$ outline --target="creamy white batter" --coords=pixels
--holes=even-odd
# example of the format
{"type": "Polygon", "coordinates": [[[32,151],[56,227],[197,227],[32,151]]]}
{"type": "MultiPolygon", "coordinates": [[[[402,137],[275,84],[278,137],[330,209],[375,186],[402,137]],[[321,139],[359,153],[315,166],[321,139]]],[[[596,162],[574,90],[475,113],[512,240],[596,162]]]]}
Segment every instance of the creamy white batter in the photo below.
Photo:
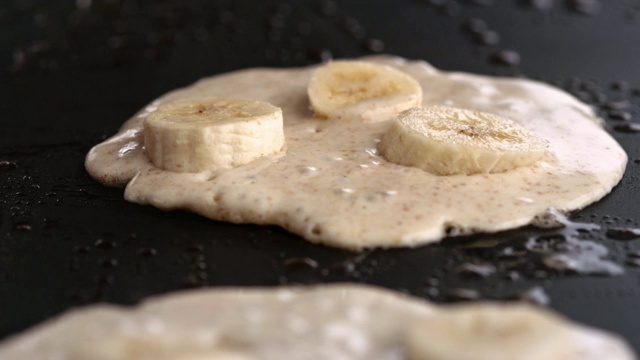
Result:
{"type": "MultiPolygon", "coordinates": [[[[71,312],[0,344],[0,358],[4,360],[279,360],[286,359],[309,360],[407,360],[408,335],[415,325],[424,326],[436,316],[444,315],[443,310],[426,302],[387,290],[357,285],[340,284],[306,288],[237,288],[198,290],[169,295],[149,300],[134,308],[99,305],[71,312]]],[[[552,317],[560,345],[548,343],[540,349],[535,338],[523,342],[511,360],[544,360],[535,356],[540,350],[551,359],[574,360],[630,360],[635,358],[626,344],[614,335],[568,322],[547,314],[552,317]]],[[[450,339],[454,349],[468,348],[473,354],[473,334],[482,330],[482,324],[476,324],[450,339]]],[[[475,344],[498,354],[504,338],[490,332],[482,334],[483,344],[475,344]]],[[[490,305],[498,314],[486,322],[502,317],[499,305],[490,305]]],[[[528,323],[520,326],[536,328],[540,323],[528,323]]],[[[451,332],[446,322],[442,331],[451,332]]]]}
{"type": "Polygon", "coordinates": [[[626,153],[604,130],[591,108],[561,90],[531,80],[498,78],[461,73],[439,71],[422,61],[409,61],[388,55],[364,59],[393,66],[415,78],[423,88],[423,105],[440,104],[494,113],[512,119],[551,143],[548,155],[535,165],[497,174],[437,176],[420,169],[392,164],[376,153],[376,146],[388,123],[363,123],[355,119],[329,120],[313,119],[306,93],[306,87],[315,67],[291,69],[250,69],[203,79],[193,85],[162,96],[125,123],[118,134],[92,149],[86,160],[87,171],[105,185],[126,186],[125,197],[128,201],[153,205],[162,209],[184,209],[218,220],[240,223],[276,224],[313,242],[352,249],[371,247],[411,246],[440,240],[448,235],[499,231],[528,224],[534,216],[551,207],[566,211],[582,208],[606,195],[621,178],[627,161],[626,153]],[[260,159],[237,168],[207,173],[176,173],[155,168],[144,153],[142,120],[161,103],[180,98],[195,98],[207,96],[253,99],[265,101],[282,108],[284,116],[286,153],[260,159]]]}

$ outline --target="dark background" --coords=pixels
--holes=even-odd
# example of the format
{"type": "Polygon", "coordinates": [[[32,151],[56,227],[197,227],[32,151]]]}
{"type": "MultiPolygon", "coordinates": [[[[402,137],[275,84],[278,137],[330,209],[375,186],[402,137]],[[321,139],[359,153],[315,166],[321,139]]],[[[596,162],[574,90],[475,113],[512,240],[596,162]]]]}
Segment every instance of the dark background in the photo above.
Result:
{"type": "Polygon", "coordinates": [[[300,284],[346,281],[376,284],[440,302],[482,299],[510,299],[523,297],[522,292],[540,286],[550,298],[549,306],[576,320],[622,334],[640,352],[640,239],[616,240],[609,230],[619,227],[639,227],[640,134],[632,130],[640,103],[640,2],[556,0],[394,1],[130,1],[119,0],[35,1],[0,1],[0,339],[72,307],[103,301],[130,305],[149,295],[195,286],[300,284]],[[561,232],[526,229],[495,235],[481,235],[413,249],[378,250],[356,253],[309,244],[277,228],[218,223],[183,212],[167,212],[124,202],[121,189],[104,188],[84,172],[83,159],[89,148],[116,132],[121,123],[153,98],[205,76],[253,66],[297,67],[332,58],[357,56],[380,52],[427,60],[441,69],[532,78],[557,85],[592,104],[607,121],[607,127],[629,153],[630,161],[622,183],[603,200],[573,215],[574,221],[599,223],[602,229],[581,234],[608,246],[611,259],[625,267],[625,275],[615,277],[584,275],[547,270],[540,263],[541,256],[558,248],[564,241],[561,232]],[[474,275],[465,264],[493,264],[495,270],[487,276],[474,275]],[[522,251],[527,237],[535,237],[540,244],[538,251],[522,251]],[[501,238],[501,244],[490,248],[477,247],[477,240],[501,238]]]}

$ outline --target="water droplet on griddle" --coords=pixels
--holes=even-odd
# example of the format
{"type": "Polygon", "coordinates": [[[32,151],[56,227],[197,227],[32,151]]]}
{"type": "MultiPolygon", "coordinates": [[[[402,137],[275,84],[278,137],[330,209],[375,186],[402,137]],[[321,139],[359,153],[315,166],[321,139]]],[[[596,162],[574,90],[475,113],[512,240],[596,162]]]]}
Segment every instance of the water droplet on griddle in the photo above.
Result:
{"type": "Polygon", "coordinates": [[[12,161],[4,160],[0,160],[0,171],[6,171],[16,169],[18,166],[16,162],[12,161]]]}
{"type": "Polygon", "coordinates": [[[520,280],[521,276],[517,271],[509,271],[506,276],[506,279],[514,282],[520,280]]]}
{"type": "Polygon", "coordinates": [[[549,296],[546,293],[543,288],[539,286],[536,286],[531,288],[521,291],[516,294],[515,298],[521,300],[534,304],[544,306],[548,305],[550,302],[549,296]]]}
{"type": "Polygon", "coordinates": [[[520,64],[521,58],[518,52],[511,50],[501,50],[491,55],[490,59],[493,64],[504,66],[514,66],[520,64]]]}
{"type": "Polygon", "coordinates": [[[95,241],[94,246],[99,249],[112,249],[116,247],[117,247],[117,245],[115,241],[106,239],[99,239],[95,241]]]}
{"type": "Polygon", "coordinates": [[[294,257],[296,258],[291,258],[285,259],[283,263],[285,267],[294,269],[303,268],[309,268],[314,269],[318,267],[318,263],[316,260],[306,257],[294,257]]]}
{"type": "Polygon", "coordinates": [[[618,101],[614,101],[608,102],[604,104],[604,108],[610,110],[621,110],[629,108],[632,104],[627,100],[622,100],[618,101]]]}
{"type": "Polygon", "coordinates": [[[74,246],[73,252],[80,254],[85,254],[90,252],[91,248],[89,245],[79,245],[75,247],[74,246]]]}
{"type": "Polygon", "coordinates": [[[53,218],[47,217],[43,219],[44,224],[43,228],[48,229],[58,228],[60,223],[59,219],[57,219],[53,218]]]}
{"type": "Polygon", "coordinates": [[[474,34],[474,41],[479,44],[482,45],[495,45],[499,43],[500,39],[500,37],[498,33],[494,31],[488,30],[484,30],[474,34]]]}
{"type": "Polygon", "coordinates": [[[616,81],[611,84],[611,88],[614,90],[622,91],[626,91],[629,90],[630,86],[628,82],[624,81],[616,81]]]}
{"type": "Polygon", "coordinates": [[[635,133],[640,132],[640,124],[636,123],[626,123],[622,124],[614,125],[613,129],[616,131],[626,133],[635,133]]]}
{"type": "Polygon", "coordinates": [[[523,5],[539,10],[546,10],[552,8],[554,4],[555,0],[525,0],[523,5]]]}
{"type": "Polygon", "coordinates": [[[385,45],[383,41],[378,39],[373,38],[369,39],[365,42],[365,48],[369,51],[377,53],[384,51],[385,47],[385,45]]]}
{"type": "Polygon", "coordinates": [[[633,259],[628,259],[625,263],[630,266],[636,267],[640,267],[640,258],[631,258],[633,259]]]}
{"type": "Polygon", "coordinates": [[[496,0],[467,0],[468,3],[474,5],[487,6],[491,6],[495,4],[496,4],[496,0]]]}
{"type": "Polygon", "coordinates": [[[472,18],[467,20],[462,24],[461,29],[472,33],[478,33],[482,31],[484,31],[488,29],[488,27],[485,21],[481,19],[476,18],[472,18]]]}
{"type": "Polygon", "coordinates": [[[345,30],[352,36],[356,39],[363,39],[366,34],[365,30],[357,20],[353,18],[347,18],[345,21],[344,26],[345,30]]]}
{"type": "Polygon", "coordinates": [[[32,226],[26,223],[18,223],[13,226],[14,231],[30,231],[32,226]]]}
{"type": "Polygon", "coordinates": [[[469,300],[475,300],[480,298],[480,294],[477,290],[464,288],[458,288],[452,289],[447,290],[444,294],[447,299],[455,301],[462,300],[462,301],[469,300]]]}
{"type": "Polygon", "coordinates": [[[570,10],[581,14],[588,15],[596,15],[600,13],[602,8],[601,3],[597,0],[568,0],[567,5],[570,10]]]}
{"type": "Polygon", "coordinates": [[[460,5],[455,1],[449,1],[439,5],[439,9],[441,13],[452,18],[460,13],[461,9],[460,5]]]}
{"type": "Polygon", "coordinates": [[[94,283],[95,283],[99,285],[110,285],[114,283],[115,282],[115,278],[111,275],[98,275],[93,278],[94,283]]]}
{"type": "Polygon", "coordinates": [[[608,250],[605,246],[592,241],[582,240],[570,239],[567,239],[568,248],[566,251],[552,254],[543,258],[543,264],[549,268],[560,271],[568,271],[583,274],[590,274],[614,276],[619,275],[625,272],[619,265],[609,260],[603,259],[608,254],[608,250]]]}
{"type": "Polygon", "coordinates": [[[327,0],[323,1],[320,5],[320,13],[326,16],[329,16],[335,13],[337,9],[337,5],[336,2],[327,0]]]}
{"type": "Polygon", "coordinates": [[[640,238],[640,229],[636,228],[611,228],[606,231],[606,236],[611,239],[618,240],[630,240],[640,238]]]}
{"type": "Polygon", "coordinates": [[[480,264],[470,263],[465,263],[456,268],[456,272],[461,275],[466,276],[478,278],[485,278],[490,276],[496,272],[496,268],[494,265],[487,263],[480,264]]]}
{"type": "Polygon", "coordinates": [[[191,244],[187,249],[187,251],[194,253],[200,253],[204,251],[204,247],[200,244],[191,244]]]}
{"type": "Polygon", "coordinates": [[[155,248],[143,247],[139,249],[138,250],[138,254],[142,256],[153,256],[157,254],[157,250],[155,248]]]}
{"type": "Polygon", "coordinates": [[[118,266],[118,262],[117,259],[113,258],[104,258],[98,260],[98,265],[99,265],[104,268],[114,268],[118,266]]]}
{"type": "Polygon", "coordinates": [[[610,119],[617,120],[622,120],[627,121],[631,120],[632,116],[630,112],[618,110],[613,110],[608,112],[607,113],[607,114],[610,119]]]}

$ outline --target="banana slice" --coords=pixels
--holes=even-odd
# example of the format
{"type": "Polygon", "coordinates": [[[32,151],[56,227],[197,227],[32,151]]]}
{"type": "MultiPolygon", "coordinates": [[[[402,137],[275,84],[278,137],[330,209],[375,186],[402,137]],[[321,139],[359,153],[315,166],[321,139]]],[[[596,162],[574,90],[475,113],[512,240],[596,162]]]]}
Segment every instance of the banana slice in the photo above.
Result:
{"type": "Polygon", "coordinates": [[[366,122],[374,122],[388,120],[402,111],[420,105],[422,100],[422,90],[418,82],[407,74],[389,66],[360,61],[333,61],[319,68],[311,79],[308,85],[308,97],[316,115],[321,117],[334,118],[359,118],[366,122]]]}
{"type": "Polygon", "coordinates": [[[578,360],[635,359],[624,342],[612,335],[599,331],[597,335],[587,339],[581,335],[595,330],[575,325],[547,311],[524,304],[511,305],[485,304],[480,303],[453,307],[443,309],[427,319],[420,321],[409,330],[407,341],[408,351],[410,360],[578,360]],[[594,349],[594,338],[597,344],[594,349]]]}
{"type": "Polygon", "coordinates": [[[494,114],[442,106],[432,106],[412,109],[403,112],[393,121],[382,137],[378,147],[379,152],[389,161],[401,165],[417,167],[438,175],[489,173],[504,172],[518,167],[532,165],[544,156],[548,143],[511,120],[494,114]]]}
{"type": "Polygon", "coordinates": [[[181,99],[162,105],[144,119],[144,142],[147,154],[155,166],[167,170],[178,172],[195,172],[215,170],[221,168],[229,168],[245,164],[266,155],[277,153],[283,148],[284,142],[283,121],[281,109],[265,102],[251,100],[229,99],[181,99]]]}

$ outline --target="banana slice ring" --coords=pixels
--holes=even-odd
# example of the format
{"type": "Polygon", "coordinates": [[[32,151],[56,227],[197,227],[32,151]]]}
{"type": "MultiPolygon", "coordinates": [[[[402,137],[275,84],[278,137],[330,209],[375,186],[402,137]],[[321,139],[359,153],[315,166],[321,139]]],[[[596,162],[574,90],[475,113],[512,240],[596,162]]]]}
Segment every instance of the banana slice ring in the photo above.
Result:
{"type": "Polygon", "coordinates": [[[548,146],[547,142],[511,120],[494,114],[442,106],[432,106],[411,109],[401,113],[392,123],[379,142],[378,150],[388,161],[401,165],[417,167],[437,175],[446,175],[486,173],[498,173],[533,164],[543,157],[548,146]]]}
{"type": "Polygon", "coordinates": [[[144,119],[144,143],[147,154],[154,165],[162,169],[178,172],[193,172],[210,171],[222,168],[230,168],[245,164],[261,157],[279,152],[284,146],[283,118],[281,109],[265,102],[251,100],[229,99],[181,99],[162,105],[144,119]]]}
{"type": "Polygon", "coordinates": [[[420,106],[422,99],[422,90],[418,82],[410,76],[392,67],[361,61],[333,61],[317,69],[308,86],[308,97],[316,115],[320,117],[344,119],[349,118],[356,118],[366,122],[384,121],[392,118],[400,112],[415,106],[420,106]]]}

